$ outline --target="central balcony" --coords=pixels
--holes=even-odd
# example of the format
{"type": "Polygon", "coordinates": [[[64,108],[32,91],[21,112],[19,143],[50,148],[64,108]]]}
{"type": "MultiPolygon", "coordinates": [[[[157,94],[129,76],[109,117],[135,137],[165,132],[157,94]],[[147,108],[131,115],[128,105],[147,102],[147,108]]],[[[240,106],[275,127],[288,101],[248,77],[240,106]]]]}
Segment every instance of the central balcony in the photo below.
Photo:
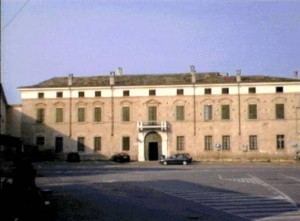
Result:
{"type": "Polygon", "coordinates": [[[167,121],[163,121],[159,123],[157,122],[150,122],[146,123],[138,121],[137,123],[137,127],[139,131],[150,130],[156,130],[167,131],[167,121]]]}

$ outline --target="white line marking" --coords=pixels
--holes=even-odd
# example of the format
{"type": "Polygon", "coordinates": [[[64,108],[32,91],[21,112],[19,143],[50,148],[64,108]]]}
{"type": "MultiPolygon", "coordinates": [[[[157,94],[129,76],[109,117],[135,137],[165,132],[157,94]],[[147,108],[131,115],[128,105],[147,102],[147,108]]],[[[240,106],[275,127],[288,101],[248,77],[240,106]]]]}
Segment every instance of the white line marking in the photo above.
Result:
{"type": "Polygon", "coordinates": [[[296,181],[300,182],[300,179],[298,179],[294,177],[284,175],[286,176],[284,177],[286,177],[295,181],[296,181]]]}
{"type": "Polygon", "coordinates": [[[269,189],[271,189],[276,192],[280,195],[287,201],[294,205],[294,207],[297,207],[297,203],[296,203],[287,195],[282,192],[276,188],[272,186],[271,185],[266,183],[258,178],[250,174],[248,175],[250,176],[256,180],[263,186],[269,189]]]}

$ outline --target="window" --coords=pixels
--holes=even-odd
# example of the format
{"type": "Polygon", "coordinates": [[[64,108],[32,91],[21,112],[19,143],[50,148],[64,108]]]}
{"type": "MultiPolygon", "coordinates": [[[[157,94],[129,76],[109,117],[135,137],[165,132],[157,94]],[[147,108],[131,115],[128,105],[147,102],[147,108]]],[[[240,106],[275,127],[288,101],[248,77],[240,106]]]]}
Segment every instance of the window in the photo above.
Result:
{"type": "Polygon", "coordinates": [[[283,119],[285,118],[284,105],[285,104],[276,104],[275,108],[276,110],[276,119],[283,119]]]}
{"type": "Polygon", "coordinates": [[[250,135],[249,138],[249,150],[257,150],[258,148],[257,139],[257,135],[250,135]]]}
{"type": "Polygon", "coordinates": [[[38,108],[37,111],[37,118],[36,123],[40,123],[40,124],[44,123],[45,117],[45,112],[44,108],[38,108]]]}
{"type": "Polygon", "coordinates": [[[94,151],[101,151],[101,137],[94,137],[94,151]]]}
{"type": "Polygon", "coordinates": [[[283,93],[283,87],[276,87],[276,93],[283,93]]]}
{"type": "Polygon", "coordinates": [[[123,106],[122,109],[122,120],[123,122],[127,122],[130,121],[130,107],[128,106],[123,106]]]}
{"type": "Polygon", "coordinates": [[[43,99],[44,97],[44,93],[38,93],[38,97],[39,99],[43,99]]]}
{"type": "Polygon", "coordinates": [[[248,93],[253,94],[257,93],[256,92],[256,88],[255,87],[252,87],[248,88],[248,93]]]}
{"type": "Polygon", "coordinates": [[[222,136],[222,150],[230,150],[230,136],[222,136]]]}
{"type": "Polygon", "coordinates": [[[182,89],[177,89],[177,95],[184,95],[184,90],[182,89]]]}
{"type": "Polygon", "coordinates": [[[204,90],[204,94],[212,94],[212,89],[210,88],[205,88],[204,90]]]}
{"type": "Polygon", "coordinates": [[[57,98],[62,98],[63,96],[63,92],[57,92],[56,95],[57,98]]]}
{"type": "Polygon", "coordinates": [[[156,94],[156,90],[149,90],[149,96],[155,96],[156,94]]]}
{"type": "Polygon", "coordinates": [[[130,91],[129,90],[125,90],[124,92],[123,90],[123,96],[130,96],[130,91]]]}
{"type": "Polygon", "coordinates": [[[184,136],[177,136],[176,141],[178,142],[176,144],[177,150],[184,150],[184,146],[185,144],[184,140],[184,136]]]}
{"type": "Polygon", "coordinates": [[[38,145],[43,146],[45,142],[45,138],[42,136],[37,136],[36,139],[36,145],[38,145]]]}
{"type": "Polygon", "coordinates": [[[78,122],[84,122],[85,120],[85,108],[83,107],[79,107],[78,110],[78,122]]]}
{"type": "Polygon", "coordinates": [[[184,106],[176,106],[176,120],[179,121],[184,121],[185,119],[185,110],[184,106]]]}
{"type": "Polygon", "coordinates": [[[279,150],[284,149],[285,144],[284,139],[285,139],[284,135],[278,135],[276,136],[277,146],[278,151],[279,150]]]}
{"type": "Polygon", "coordinates": [[[221,108],[221,119],[224,120],[229,120],[230,118],[230,105],[222,105],[221,108]]]}
{"type": "Polygon", "coordinates": [[[205,136],[204,138],[204,142],[205,150],[213,150],[213,147],[212,136],[205,136]]]}
{"type": "Polygon", "coordinates": [[[229,94],[229,88],[222,88],[222,94],[229,94]]]}
{"type": "Polygon", "coordinates": [[[55,151],[56,153],[64,151],[63,150],[63,138],[61,137],[55,137],[55,151]]]}
{"type": "Polygon", "coordinates": [[[249,104],[248,107],[248,119],[257,119],[257,105],[255,104],[249,104]]]}
{"type": "Polygon", "coordinates": [[[63,122],[63,108],[56,108],[56,122],[63,122]]]}
{"type": "Polygon", "coordinates": [[[204,108],[204,119],[205,121],[209,121],[212,120],[212,105],[205,105],[204,108]]]}
{"type": "Polygon", "coordinates": [[[95,97],[101,97],[101,91],[95,91],[95,97]]]}
{"type": "Polygon", "coordinates": [[[85,137],[78,137],[77,142],[77,148],[78,152],[84,152],[85,148],[85,137]]]}
{"type": "Polygon", "coordinates": [[[157,107],[155,106],[149,106],[148,109],[148,121],[150,125],[153,124],[151,125],[155,125],[157,121],[157,107]]]}
{"type": "Polygon", "coordinates": [[[94,122],[101,122],[102,118],[102,111],[101,107],[95,107],[94,110],[94,122]]]}
{"type": "Polygon", "coordinates": [[[129,151],[130,149],[130,137],[123,137],[122,140],[122,150],[125,151],[129,151]]]}
{"type": "Polygon", "coordinates": [[[82,92],[78,92],[78,97],[85,97],[85,93],[81,91],[82,92]]]}

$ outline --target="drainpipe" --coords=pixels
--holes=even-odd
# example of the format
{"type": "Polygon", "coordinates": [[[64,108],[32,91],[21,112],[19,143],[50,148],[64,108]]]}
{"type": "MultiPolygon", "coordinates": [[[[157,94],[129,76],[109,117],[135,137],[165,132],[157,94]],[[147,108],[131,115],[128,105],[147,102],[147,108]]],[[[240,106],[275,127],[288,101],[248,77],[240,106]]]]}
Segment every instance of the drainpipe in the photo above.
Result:
{"type": "Polygon", "coordinates": [[[69,136],[71,139],[72,135],[72,90],[71,88],[73,84],[73,74],[69,74],[68,80],[69,94],[69,136]]]}
{"type": "Polygon", "coordinates": [[[238,114],[239,130],[239,135],[241,135],[241,102],[240,91],[241,75],[241,70],[237,70],[236,73],[236,79],[238,86],[238,114]]]}
{"type": "Polygon", "coordinates": [[[110,83],[109,81],[111,88],[111,136],[114,136],[114,92],[115,76],[115,72],[110,72],[110,83]]]}
{"type": "Polygon", "coordinates": [[[194,137],[196,134],[196,100],[195,89],[196,77],[196,73],[195,66],[190,66],[191,82],[193,86],[193,116],[194,132],[194,137]]]}

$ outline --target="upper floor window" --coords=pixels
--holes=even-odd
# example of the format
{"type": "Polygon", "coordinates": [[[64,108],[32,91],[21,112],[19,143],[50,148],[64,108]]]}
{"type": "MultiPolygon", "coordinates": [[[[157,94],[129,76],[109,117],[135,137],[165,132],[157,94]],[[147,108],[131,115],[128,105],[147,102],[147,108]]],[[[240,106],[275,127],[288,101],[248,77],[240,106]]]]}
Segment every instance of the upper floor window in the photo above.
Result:
{"type": "Polygon", "coordinates": [[[95,91],[95,97],[101,97],[101,91],[95,91]]]}
{"type": "Polygon", "coordinates": [[[276,93],[283,93],[284,91],[282,86],[278,87],[276,87],[276,93]]]}
{"type": "Polygon", "coordinates": [[[230,150],[230,136],[222,136],[222,150],[230,150]]]}
{"type": "Polygon", "coordinates": [[[149,90],[149,96],[155,96],[156,94],[156,90],[149,90]]]}
{"type": "Polygon", "coordinates": [[[130,137],[126,136],[124,137],[122,137],[122,150],[125,151],[129,151],[130,149],[130,137]]]}
{"type": "Polygon", "coordinates": [[[255,104],[249,104],[248,107],[248,119],[257,119],[257,105],[255,104]]]}
{"type": "Polygon", "coordinates": [[[205,105],[204,108],[204,119],[205,121],[209,121],[212,120],[212,105],[205,105]]]}
{"type": "Polygon", "coordinates": [[[124,90],[123,92],[123,96],[130,96],[130,91],[128,90],[124,90]]]}
{"type": "Polygon", "coordinates": [[[213,150],[213,143],[212,136],[205,136],[204,138],[204,142],[205,150],[213,150]]]}
{"type": "Polygon", "coordinates": [[[45,109],[43,108],[38,108],[37,110],[37,114],[36,123],[44,123],[45,117],[45,109]]]}
{"type": "Polygon", "coordinates": [[[123,122],[127,122],[130,121],[130,107],[128,106],[123,106],[122,109],[122,120],[123,122]]]}
{"type": "Polygon", "coordinates": [[[222,94],[229,94],[229,88],[222,88],[222,94]]]}
{"type": "Polygon", "coordinates": [[[277,145],[276,146],[278,150],[283,149],[284,149],[285,145],[285,136],[283,135],[277,135],[276,137],[276,141],[277,145]]]}
{"type": "Polygon", "coordinates": [[[83,91],[79,91],[81,92],[78,92],[78,97],[85,97],[85,93],[83,91]]]}
{"type": "Polygon", "coordinates": [[[56,116],[56,122],[63,122],[63,108],[56,108],[56,114],[55,112],[56,116]]]}
{"type": "Polygon", "coordinates": [[[275,107],[276,111],[275,115],[276,113],[276,119],[283,119],[285,118],[284,105],[285,104],[276,104],[275,107]]]}
{"type": "Polygon", "coordinates": [[[183,106],[176,106],[176,120],[179,121],[184,121],[185,119],[185,107],[183,106]]]}
{"type": "Polygon", "coordinates": [[[210,88],[205,88],[204,90],[204,94],[212,94],[212,89],[210,88]]]}
{"type": "Polygon", "coordinates": [[[38,93],[38,97],[39,99],[43,99],[44,97],[44,93],[38,93]]]}
{"type": "Polygon", "coordinates": [[[94,107],[94,122],[101,122],[102,118],[102,111],[101,107],[94,107]]]}
{"type": "Polygon", "coordinates": [[[79,107],[78,110],[78,117],[77,115],[78,119],[78,122],[84,122],[85,120],[85,108],[83,107],[79,107]]]}
{"type": "Polygon", "coordinates": [[[221,108],[221,119],[224,120],[229,120],[230,118],[230,105],[222,105],[221,108]]]}
{"type": "Polygon", "coordinates": [[[176,146],[177,150],[184,150],[185,148],[184,149],[185,143],[185,141],[184,136],[177,136],[176,139],[176,146]]]}
{"type": "Polygon", "coordinates": [[[57,92],[56,95],[57,98],[62,98],[63,96],[63,92],[57,92]]]}
{"type": "Polygon", "coordinates": [[[256,92],[256,88],[254,87],[249,87],[248,89],[248,93],[253,94],[257,93],[256,92]]]}
{"type": "Polygon", "coordinates": [[[184,89],[177,89],[177,95],[184,95],[184,89]]]}
{"type": "Polygon", "coordinates": [[[157,122],[157,107],[155,106],[149,106],[148,109],[148,123],[151,124],[156,124],[157,122]]]}

